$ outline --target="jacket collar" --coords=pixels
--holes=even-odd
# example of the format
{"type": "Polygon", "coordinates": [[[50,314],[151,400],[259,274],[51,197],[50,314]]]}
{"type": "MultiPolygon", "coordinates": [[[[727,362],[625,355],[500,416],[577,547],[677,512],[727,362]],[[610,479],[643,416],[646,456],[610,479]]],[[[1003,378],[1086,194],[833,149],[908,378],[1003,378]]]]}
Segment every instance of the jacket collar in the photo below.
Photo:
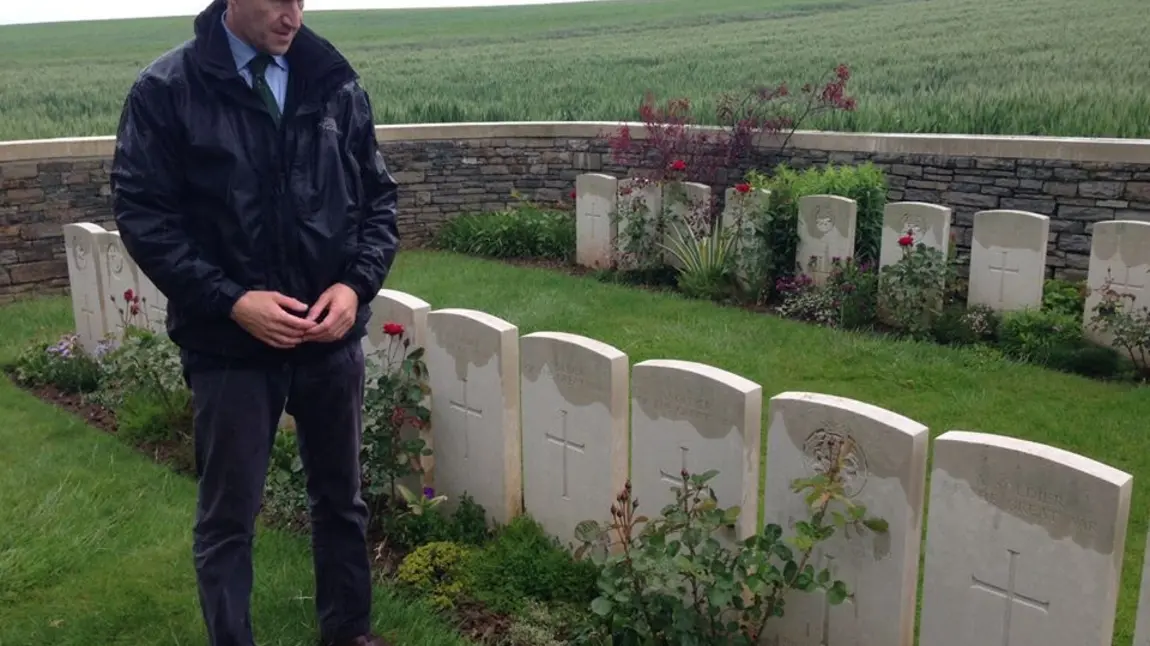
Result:
{"type": "MultiPolygon", "coordinates": [[[[304,25],[297,34],[291,46],[284,56],[291,70],[290,84],[304,103],[318,100],[330,90],[356,78],[356,73],[345,57],[329,42],[304,25]]],[[[194,51],[204,70],[223,80],[240,79],[225,26],[222,21],[228,0],[214,0],[194,21],[194,51]]]]}

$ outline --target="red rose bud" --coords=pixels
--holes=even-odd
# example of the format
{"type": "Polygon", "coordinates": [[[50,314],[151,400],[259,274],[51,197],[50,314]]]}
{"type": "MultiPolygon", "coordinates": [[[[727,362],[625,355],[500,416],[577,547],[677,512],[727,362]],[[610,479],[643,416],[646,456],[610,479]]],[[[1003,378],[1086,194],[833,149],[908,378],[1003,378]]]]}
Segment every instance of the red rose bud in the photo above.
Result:
{"type": "Polygon", "coordinates": [[[735,186],[736,191],[739,193],[747,193],[752,189],[748,183],[740,183],[735,186]]]}
{"type": "Polygon", "coordinates": [[[671,165],[671,169],[677,171],[682,171],[686,169],[686,162],[682,160],[674,160],[671,165]]]}
{"type": "Polygon", "coordinates": [[[404,332],[404,328],[401,324],[392,322],[384,323],[383,332],[389,336],[401,336],[404,332]]]}
{"type": "Polygon", "coordinates": [[[905,247],[913,245],[914,240],[912,236],[908,234],[903,236],[899,238],[898,243],[900,246],[905,247]]]}

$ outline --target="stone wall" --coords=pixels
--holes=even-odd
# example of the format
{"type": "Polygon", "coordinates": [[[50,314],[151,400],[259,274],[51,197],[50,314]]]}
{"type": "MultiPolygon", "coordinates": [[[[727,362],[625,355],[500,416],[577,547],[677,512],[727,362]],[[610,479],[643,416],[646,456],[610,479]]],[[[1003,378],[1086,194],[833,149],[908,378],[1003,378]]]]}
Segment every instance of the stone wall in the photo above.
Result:
{"type": "MultiPolygon", "coordinates": [[[[1088,263],[1092,223],[1112,219],[1150,220],[1150,140],[1124,140],[829,133],[797,132],[783,155],[770,153],[777,143],[768,140],[753,163],[765,168],[783,160],[797,167],[872,161],[889,173],[889,199],[933,202],[954,208],[960,253],[969,247],[972,216],[978,210],[1000,208],[1032,211],[1052,217],[1048,276],[1084,277],[1088,263]]],[[[377,130],[383,152],[400,184],[400,229],[405,245],[427,241],[441,223],[457,214],[504,208],[517,202],[513,190],[528,199],[543,201],[566,199],[579,172],[598,171],[623,175],[635,170],[611,165],[605,139],[618,123],[534,123],[446,124],[380,126],[377,130]]],[[[107,174],[114,142],[110,137],[0,143],[0,302],[30,292],[42,293],[67,289],[67,270],[60,227],[69,222],[91,221],[112,228],[107,174]]],[[[642,137],[641,125],[632,134],[642,137]]]]}

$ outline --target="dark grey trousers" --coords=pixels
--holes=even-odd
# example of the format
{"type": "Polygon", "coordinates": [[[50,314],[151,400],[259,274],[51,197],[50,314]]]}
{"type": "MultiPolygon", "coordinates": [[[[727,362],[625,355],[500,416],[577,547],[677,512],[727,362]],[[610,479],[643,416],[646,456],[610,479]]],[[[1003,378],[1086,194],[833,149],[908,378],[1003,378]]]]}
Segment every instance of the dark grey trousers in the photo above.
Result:
{"type": "Polygon", "coordinates": [[[356,341],[320,359],[268,368],[205,367],[203,361],[187,369],[186,376],[193,393],[196,467],[200,487],[194,534],[194,558],[201,604],[211,646],[254,646],[250,607],[253,576],[252,549],[255,519],[260,508],[271,449],[283,409],[295,418],[301,458],[305,469],[311,518],[317,613],[324,640],[342,640],[369,633],[371,598],[370,564],[366,534],[368,510],[360,494],[359,450],[361,445],[364,384],[364,353],[356,341]]]}

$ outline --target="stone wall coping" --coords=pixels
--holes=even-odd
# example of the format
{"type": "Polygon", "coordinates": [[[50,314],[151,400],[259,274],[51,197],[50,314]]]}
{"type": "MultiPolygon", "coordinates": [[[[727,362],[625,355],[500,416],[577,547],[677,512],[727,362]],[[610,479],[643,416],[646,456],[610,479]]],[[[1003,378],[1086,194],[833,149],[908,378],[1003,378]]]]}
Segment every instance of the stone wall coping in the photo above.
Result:
{"type": "MultiPolygon", "coordinates": [[[[1059,160],[1079,162],[1150,164],[1150,139],[1092,138],[947,134],[858,133],[811,131],[797,131],[791,138],[788,148],[834,152],[850,152],[1009,159],[1059,160]]],[[[376,126],[379,142],[450,141],[480,139],[551,139],[556,138],[589,139],[607,136],[621,126],[621,122],[500,122],[397,124],[376,126]]],[[[74,159],[107,158],[113,154],[115,137],[105,136],[0,142],[0,162],[39,161],[74,159]]],[[[634,138],[644,138],[645,130],[641,123],[629,123],[634,138]]],[[[779,143],[777,137],[764,137],[758,144],[773,148],[779,143]]]]}

